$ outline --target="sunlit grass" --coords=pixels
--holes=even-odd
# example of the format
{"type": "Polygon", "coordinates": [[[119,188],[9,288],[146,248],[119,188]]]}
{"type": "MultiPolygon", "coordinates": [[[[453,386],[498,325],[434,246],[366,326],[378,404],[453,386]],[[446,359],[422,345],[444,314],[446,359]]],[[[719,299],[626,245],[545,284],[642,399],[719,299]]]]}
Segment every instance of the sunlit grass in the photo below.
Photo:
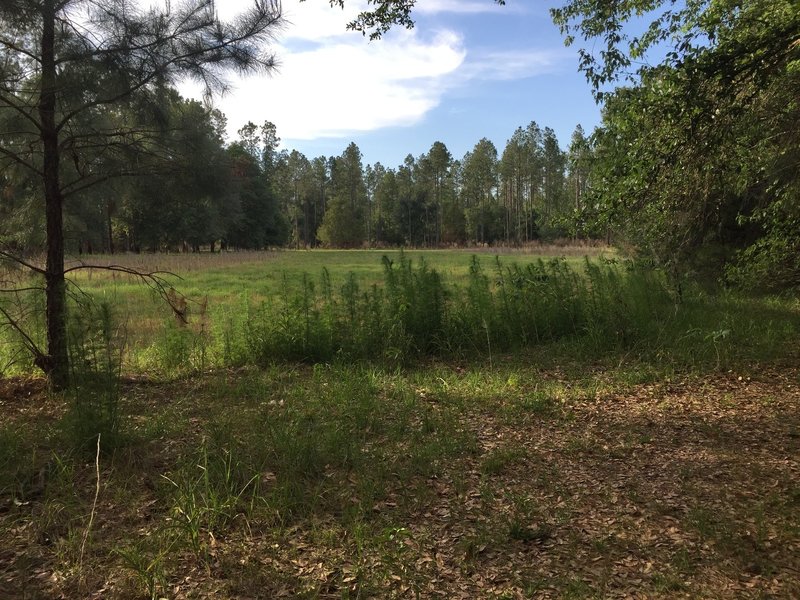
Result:
{"type": "MultiPolygon", "coordinates": [[[[108,306],[126,347],[125,372],[172,376],[226,366],[263,365],[284,361],[323,362],[366,360],[406,366],[427,358],[479,360],[490,366],[505,354],[537,354],[536,360],[568,366],[571,362],[639,363],[642,374],[688,368],[723,369],[744,362],[771,360],[786,355],[786,343],[798,330],[798,310],[789,300],[749,298],[731,292],[713,296],[689,286],[680,298],[662,275],[608,256],[607,248],[542,247],[535,250],[554,253],[542,256],[527,249],[487,249],[414,251],[378,250],[315,250],[203,254],[84,256],[81,264],[98,266],[70,271],[74,299],[91,298],[108,306]],[[114,265],[158,275],[163,291],[173,288],[187,300],[188,326],[179,323],[165,299],[136,276],[100,267],[114,265]]],[[[32,369],[17,345],[12,362],[10,344],[0,351],[1,366],[8,374],[32,369]]],[[[43,339],[41,315],[31,324],[36,337],[43,339]]],[[[14,332],[8,329],[3,334],[10,341],[14,332]]]]}
{"type": "MultiPolygon", "coordinates": [[[[469,277],[471,255],[477,255],[487,267],[497,257],[507,264],[515,263],[524,266],[545,257],[564,257],[568,264],[578,265],[587,256],[605,256],[615,254],[607,247],[534,246],[523,249],[469,249],[409,251],[389,250],[316,250],[182,254],[138,254],[84,256],[69,265],[123,266],[145,273],[157,273],[167,287],[173,287],[188,300],[190,319],[194,321],[201,306],[205,306],[207,327],[218,334],[233,322],[239,325],[248,318],[247,311],[275,301],[302,288],[304,278],[317,283],[325,270],[334,291],[338,292],[351,274],[362,290],[381,283],[383,276],[382,256],[398,262],[402,256],[416,264],[423,258],[428,266],[439,273],[445,283],[456,287],[465,284],[469,277]]],[[[141,351],[156,341],[171,317],[170,309],[163,299],[134,275],[96,268],[86,268],[72,272],[70,278],[78,288],[95,299],[108,302],[114,307],[119,321],[127,330],[127,340],[131,351],[127,359],[129,366],[142,365],[141,351]]]]}

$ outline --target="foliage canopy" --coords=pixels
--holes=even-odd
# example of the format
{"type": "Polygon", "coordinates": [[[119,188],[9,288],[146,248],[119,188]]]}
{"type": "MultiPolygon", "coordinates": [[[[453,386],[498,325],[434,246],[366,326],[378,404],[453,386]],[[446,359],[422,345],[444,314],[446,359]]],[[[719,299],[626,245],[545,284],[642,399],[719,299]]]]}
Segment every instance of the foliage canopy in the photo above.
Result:
{"type": "Polygon", "coordinates": [[[603,125],[595,137],[596,157],[592,180],[595,207],[600,209],[601,220],[616,227],[641,251],[680,271],[727,269],[729,280],[761,288],[800,284],[800,179],[800,12],[791,0],[721,0],[684,3],[635,0],[611,4],[597,0],[580,0],[552,12],[570,44],[575,34],[600,45],[601,51],[580,50],[581,65],[598,98],[605,102],[603,125]],[[628,19],[652,17],[643,36],[626,36],[623,26],[628,19]],[[648,53],[665,52],[663,60],[654,65],[645,64],[632,72],[628,69],[648,53]],[[609,93],[608,86],[620,81],[628,84],[609,93]]]}

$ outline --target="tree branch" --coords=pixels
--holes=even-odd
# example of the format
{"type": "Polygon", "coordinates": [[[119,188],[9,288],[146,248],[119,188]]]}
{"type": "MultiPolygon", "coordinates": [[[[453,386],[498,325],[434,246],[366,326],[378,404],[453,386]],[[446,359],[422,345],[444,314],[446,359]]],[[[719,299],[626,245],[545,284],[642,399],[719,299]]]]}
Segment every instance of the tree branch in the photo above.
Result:
{"type": "Polygon", "coordinates": [[[27,262],[14,254],[4,250],[0,249],[0,257],[4,257],[14,262],[18,263],[32,271],[33,271],[42,275],[45,275],[46,273],[45,269],[36,266],[32,264],[27,262]]]}
{"type": "Polygon", "coordinates": [[[0,45],[4,46],[8,49],[23,55],[37,63],[41,65],[41,59],[37,56],[14,43],[6,39],[0,38],[0,45]]]}
{"type": "MultiPolygon", "coordinates": [[[[179,66],[190,75],[201,78],[208,87],[215,85],[208,78],[211,74],[204,65],[227,63],[241,64],[242,68],[247,68],[247,62],[251,61],[265,68],[274,66],[273,59],[263,60],[235,51],[237,45],[258,36],[268,35],[267,31],[281,22],[280,3],[270,0],[268,8],[266,2],[259,2],[255,10],[259,11],[250,26],[226,38],[221,38],[221,33],[215,30],[208,36],[187,40],[191,35],[211,28],[215,21],[202,20],[197,24],[182,28],[190,19],[212,3],[200,4],[182,20],[168,36],[138,46],[143,50],[174,47],[181,45],[184,52],[178,52],[167,58],[158,57],[156,52],[147,52],[148,56],[142,58],[143,75],[119,92],[103,98],[95,98],[65,114],[57,125],[58,132],[74,117],[84,111],[95,107],[116,103],[129,96],[161,77],[170,76],[172,69],[179,66]],[[220,37],[218,41],[209,43],[209,39],[220,37]],[[221,53],[227,51],[227,55],[221,53]]],[[[130,40],[126,38],[124,49],[118,45],[104,49],[102,53],[110,56],[121,53],[135,54],[138,45],[130,45],[130,40]]]]}
{"type": "Polygon", "coordinates": [[[35,362],[43,364],[46,364],[47,355],[43,353],[32,339],[6,309],[0,306],[0,313],[5,318],[6,324],[16,331],[21,337],[26,348],[33,354],[35,362]]]}
{"type": "Polygon", "coordinates": [[[43,172],[37,168],[32,164],[26,161],[17,154],[1,146],[0,147],[0,155],[5,156],[13,162],[22,166],[39,176],[43,176],[43,172]]]}
{"type": "MultiPolygon", "coordinates": [[[[41,124],[26,110],[24,105],[19,105],[11,100],[6,94],[0,94],[0,103],[2,103],[13,109],[25,119],[33,124],[38,132],[41,130],[41,124]]],[[[35,110],[35,106],[29,106],[28,109],[32,111],[35,110]]]]}
{"type": "Polygon", "coordinates": [[[45,291],[45,287],[37,287],[12,288],[4,289],[0,288],[0,293],[16,293],[30,291],[45,291]]]}
{"type": "Polygon", "coordinates": [[[136,269],[119,265],[94,265],[82,263],[64,270],[64,274],[86,269],[94,269],[124,273],[138,278],[148,287],[157,293],[170,307],[173,312],[182,322],[186,323],[185,297],[177,293],[167,280],[166,276],[182,280],[180,276],[172,272],[164,271],[143,272],[136,269]]]}

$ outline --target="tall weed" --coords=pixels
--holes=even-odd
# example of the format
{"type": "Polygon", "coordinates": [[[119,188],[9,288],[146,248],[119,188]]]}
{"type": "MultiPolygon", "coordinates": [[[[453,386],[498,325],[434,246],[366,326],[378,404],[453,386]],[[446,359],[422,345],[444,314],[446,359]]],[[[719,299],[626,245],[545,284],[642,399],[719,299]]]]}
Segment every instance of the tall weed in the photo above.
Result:
{"type": "Polygon", "coordinates": [[[204,556],[206,539],[228,525],[239,516],[246,518],[252,509],[259,490],[260,473],[247,463],[246,458],[239,457],[239,448],[228,435],[219,440],[205,440],[197,452],[193,454],[183,467],[171,476],[164,476],[171,489],[172,519],[173,528],[187,541],[194,552],[200,556],[204,556]]]}
{"type": "Polygon", "coordinates": [[[64,419],[67,433],[75,447],[89,451],[96,447],[97,437],[101,435],[101,442],[104,450],[112,449],[121,443],[121,421],[119,406],[121,392],[120,379],[125,343],[125,329],[117,325],[110,304],[86,300],[78,305],[76,310],[71,311],[68,326],[68,346],[71,372],[69,388],[67,394],[71,402],[64,419]]]}
{"type": "MultiPolygon", "coordinates": [[[[489,356],[540,347],[594,361],[610,357],[652,360],[667,364],[724,368],[744,356],[746,348],[758,353],[773,353],[798,329],[797,320],[777,310],[765,324],[734,293],[714,296],[688,286],[676,297],[664,273],[641,264],[611,260],[588,260],[576,267],[564,259],[539,260],[526,265],[502,264],[498,258],[488,270],[477,257],[472,257],[465,285],[449,285],[422,259],[415,263],[401,253],[398,259],[382,258],[382,282],[363,288],[353,273],[337,288],[326,269],[317,282],[307,275],[294,287],[285,278],[279,294],[256,307],[247,306],[247,317],[221,334],[224,351],[216,351],[229,364],[299,362],[314,364],[342,361],[368,361],[400,366],[431,358],[489,356]]],[[[172,331],[163,343],[163,365],[192,364],[195,353],[190,332],[172,331]]]]}

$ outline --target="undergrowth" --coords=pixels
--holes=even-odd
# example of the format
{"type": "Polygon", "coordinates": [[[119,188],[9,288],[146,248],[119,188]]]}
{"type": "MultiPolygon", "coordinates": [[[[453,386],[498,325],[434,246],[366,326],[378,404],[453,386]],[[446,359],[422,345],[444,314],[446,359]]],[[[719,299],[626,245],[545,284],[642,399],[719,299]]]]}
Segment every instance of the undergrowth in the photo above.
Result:
{"type": "Polygon", "coordinates": [[[739,360],[760,357],[768,359],[786,350],[784,344],[798,330],[798,317],[789,311],[773,310],[729,292],[712,297],[698,288],[686,290],[678,297],[660,272],[628,262],[586,260],[581,270],[570,266],[564,259],[543,260],[524,266],[503,264],[497,259],[489,270],[473,256],[466,286],[447,285],[441,276],[421,259],[416,264],[401,254],[398,260],[383,259],[383,283],[362,289],[352,273],[338,290],[332,286],[329,274],[324,270],[319,283],[304,275],[298,290],[285,285],[280,296],[253,309],[239,334],[244,342],[233,357],[227,344],[225,355],[235,363],[263,365],[287,361],[312,363],[361,360],[394,365],[408,365],[428,358],[459,359],[486,357],[491,364],[493,356],[546,347],[583,360],[596,361],[612,357],[679,366],[724,369],[739,360]]]}
{"type": "MultiPolygon", "coordinates": [[[[701,286],[683,285],[679,294],[662,272],[635,262],[588,258],[581,264],[562,259],[542,259],[528,264],[504,263],[498,258],[488,264],[473,255],[466,277],[457,283],[449,281],[421,257],[415,262],[401,252],[396,258],[382,257],[380,281],[367,283],[354,273],[335,277],[324,267],[320,275],[283,276],[275,294],[252,298],[250,289],[241,289],[221,302],[198,301],[187,325],[169,316],[160,327],[156,324],[146,348],[133,342],[125,358],[125,370],[173,377],[220,367],[295,363],[324,364],[355,361],[393,367],[418,365],[430,360],[476,360],[492,363],[504,356],[544,355],[563,362],[576,361],[614,365],[622,362],[658,365],[660,370],[724,370],[746,363],[768,362],[788,355],[800,326],[797,304],[786,298],[754,298],[728,289],[711,294],[701,286]]],[[[105,304],[99,303],[90,316],[78,306],[73,321],[83,321],[76,331],[96,340],[75,353],[94,373],[90,379],[98,381],[96,341],[103,337],[105,304]],[[90,321],[100,328],[92,333],[87,328],[90,321]]],[[[17,340],[0,348],[0,372],[16,373],[25,368],[24,351],[17,340]]],[[[10,330],[0,332],[10,343],[16,339],[10,330]]],[[[38,325],[31,329],[39,335],[44,329],[38,325]]]]}

